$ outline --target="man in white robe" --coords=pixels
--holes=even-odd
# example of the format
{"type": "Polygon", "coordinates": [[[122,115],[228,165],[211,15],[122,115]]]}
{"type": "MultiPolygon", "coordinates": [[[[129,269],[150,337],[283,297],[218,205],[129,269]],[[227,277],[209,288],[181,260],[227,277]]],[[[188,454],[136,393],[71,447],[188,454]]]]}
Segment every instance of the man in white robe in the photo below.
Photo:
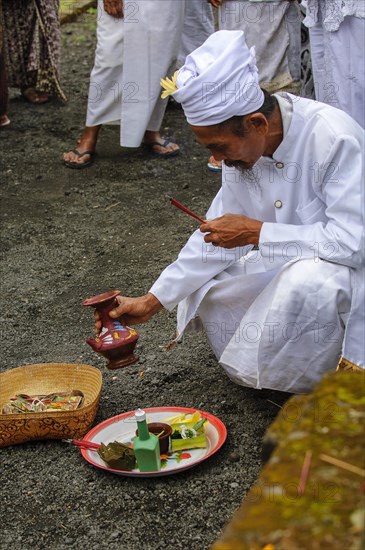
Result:
{"type": "Polygon", "coordinates": [[[101,127],[105,124],[120,124],[120,145],[126,147],[139,147],[143,141],[155,154],[166,157],[176,155],[179,149],[177,144],[169,142],[161,137],[160,130],[167,103],[160,98],[160,78],[175,69],[182,33],[185,14],[185,0],[98,0],[97,43],[94,66],[90,78],[86,124],[75,150],[63,154],[66,167],[80,169],[90,165],[92,161],[101,127]]]}
{"type": "Polygon", "coordinates": [[[363,165],[364,133],[360,126],[341,110],[284,92],[270,96],[259,88],[253,48],[247,49],[242,31],[219,31],[188,57],[170,88],[175,99],[181,103],[188,121],[199,142],[209,148],[216,157],[224,161],[222,186],[206,215],[207,221],[190,238],[175,261],[165,269],[146,295],[138,298],[121,297],[112,317],[122,316],[127,324],[145,322],[163,308],[171,310],[178,304],[178,329],[179,335],[199,317],[219,362],[234,381],[247,386],[303,393],[309,391],[325,372],[334,370],[341,356],[347,365],[364,367],[364,174],[363,165]]]}

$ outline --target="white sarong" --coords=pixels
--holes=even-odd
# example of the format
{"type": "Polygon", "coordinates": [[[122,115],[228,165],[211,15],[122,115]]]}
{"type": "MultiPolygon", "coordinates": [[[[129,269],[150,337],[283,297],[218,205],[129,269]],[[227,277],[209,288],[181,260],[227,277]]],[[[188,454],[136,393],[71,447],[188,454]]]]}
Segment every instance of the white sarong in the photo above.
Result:
{"type": "Polygon", "coordinates": [[[247,273],[247,258],[232,266],[190,297],[178,305],[178,331],[183,333],[188,318],[196,314],[201,321],[215,355],[231,379],[236,383],[256,388],[267,388],[304,394],[328,371],[334,371],[340,357],[344,334],[344,328],[351,306],[352,289],[350,269],[323,261],[315,262],[308,259],[288,264],[279,270],[247,273]]]}
{"type": "Polygon", "coordinates": [[[185,0],[158,0],[150,1],[140,0],[124,0],[124,18],[117,19],[107,14],[103,8],[103,0],[98,0],[97,43],[94,66],[90,79],[86,125],[91,126],[102,124],[121,124],[120,145],[127,147],[138,147],[141,143],[146,130],[159,131],[167,103],[160,98],[161,91],[160,80],[175,70],[185,15],[185,0]]]}
{"type": "Polygon", "coordinates": [[[322,13],[319,8],[318,21],[309,29],[310,35],[312,66],[316,99],[343,110],[355,119],[365,129],[365,78],[364,74],[365,62],[364,50],[365,38],[365,19],[352,16],[346,17],[336,31],[329,31],[323,26],[322,13]]]}
{"type": "Polygon", "coordinates": [[[214,17],[212,7],[206,0],[188,0],[186,6],[186,11],[182,37],[179,54],[178,55],[178,66],[181,67],[185,62],[187,55],[202,45],[205,41],[214,31],[214,17]]]}
{"type": "Polygon", "coordinates": [[[252,2],[247,0],[225,0],[219,9],[219,28],[225,30],[244,30],[246,43],[250,47],[255,46],[257,63],[260,79],[260,85],[271,93],[284,89],[299,94],[300,86],[300,32],[301,18],[299,9],[297,4],[293,2],[289,3],[285,0],[252,2]]]}

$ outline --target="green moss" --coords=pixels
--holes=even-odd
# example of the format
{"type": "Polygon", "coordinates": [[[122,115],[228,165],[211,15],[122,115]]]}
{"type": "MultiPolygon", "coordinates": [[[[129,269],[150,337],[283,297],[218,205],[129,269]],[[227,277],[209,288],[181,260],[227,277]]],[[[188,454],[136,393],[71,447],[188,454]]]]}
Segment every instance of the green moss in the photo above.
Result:
{"type": "Polygon", "coordinates": [[[364,506],[364,479],[358,475],[322,460],[321,455],[328,455],[360,468],[364,467],[363,439],[365,412],[364,386],[365,375],[356,373],[329,374],[311,395],[295,397],[288,401],[268,432],[268,437],[277,444],[274,454],[264,468],[258,481],[251,489],[243,504],[219,541],[214,545],[212,550],[234,549],[251,550],[262,549],[269,543],[273,545],[275,550],[302,550],[306,548],[340,550],[347,549],[358,550],[362,547],[363,535],[358,517],[353,515],[356,510],[362,510],[364,506]],[[307,451],[312,452],[309,471],[303,495],[298,490],[303,464],[307,451]]]}

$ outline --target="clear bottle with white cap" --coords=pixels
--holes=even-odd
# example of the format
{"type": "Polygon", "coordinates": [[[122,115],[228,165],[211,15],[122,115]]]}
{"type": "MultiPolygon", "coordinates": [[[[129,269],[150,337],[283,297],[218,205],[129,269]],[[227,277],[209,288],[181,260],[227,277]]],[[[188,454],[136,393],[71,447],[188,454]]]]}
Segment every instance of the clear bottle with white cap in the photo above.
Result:
{"type": "Polygon", "coordinates": [[[141,472],[149,472],[161,470],[160,451],[159,440],[157,436],[149,432],[145,412],[139,408],[135,413],[135,418],[137,422],[138,434],[133,441],[133,448],[136,458],[138,467],[141,472]]]}

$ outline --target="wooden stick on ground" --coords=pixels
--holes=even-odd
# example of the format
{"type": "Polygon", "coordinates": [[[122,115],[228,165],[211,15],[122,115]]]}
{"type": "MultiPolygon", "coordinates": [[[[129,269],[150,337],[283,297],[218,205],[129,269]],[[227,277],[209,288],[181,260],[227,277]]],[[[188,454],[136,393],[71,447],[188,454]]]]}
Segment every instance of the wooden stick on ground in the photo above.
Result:
{"type": "Polygon", "coordinates": [[[365,470],[356,466],[351,465],[351,464],[335,458],[325,454],[322,454],[318,457],[322,460],[338,467],[346,470],[361,476],[361,477],[365,477],[365,470]]]}

